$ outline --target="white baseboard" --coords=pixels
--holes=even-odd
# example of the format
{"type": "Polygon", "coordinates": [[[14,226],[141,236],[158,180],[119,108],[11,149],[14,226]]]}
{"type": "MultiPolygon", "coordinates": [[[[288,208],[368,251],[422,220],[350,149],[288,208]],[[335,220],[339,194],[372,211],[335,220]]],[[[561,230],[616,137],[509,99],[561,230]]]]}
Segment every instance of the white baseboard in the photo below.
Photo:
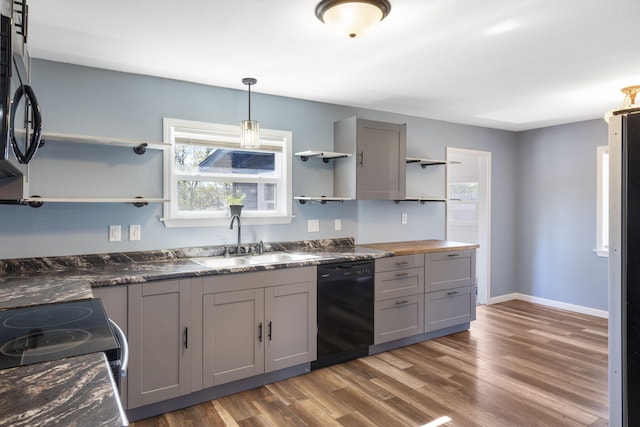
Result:
{"type": "Polygon", "coordinates": [[[566,310],[608,319],[608,311],[591,308],[547,299],[541,298],[519,293],[513,293],[504,295],[496,297],[489,298],[488,304],[493,304],[516,299],[539,304],[552,307],[566,310]]]}

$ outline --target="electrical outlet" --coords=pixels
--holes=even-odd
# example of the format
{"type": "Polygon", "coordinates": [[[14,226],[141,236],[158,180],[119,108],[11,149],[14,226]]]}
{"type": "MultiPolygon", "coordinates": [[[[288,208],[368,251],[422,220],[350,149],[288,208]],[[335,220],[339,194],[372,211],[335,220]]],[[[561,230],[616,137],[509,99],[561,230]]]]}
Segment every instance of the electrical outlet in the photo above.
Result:
{"type": "Polygon", "coordinates": [[[109,242],[116,242],[121,241],[121,226],[119,225],[110,225],[109,228],[109,233],[108,238],[109,242]]]}
{"type": "Polygon", "coordinates": [[[407,213],[402,213],[401,216],[401,223],[402,225],[406,225],[408,222],[408,218],[407,213]]]}
{"type": "Polygon", "coordinates": [[[137,241],[141,240],[141,226],[138,224],[133,224],[129,225],[129,240],[132,241],[137,241]]]}
{"type": "Polygon", "coordinates": [[[334,222],[334,230],[336,231],[340,231],[341,229],[341,219],[335,219],[334,222]]]}
{"type": "Polygon", "coordinates": [[[319,232],[320,230],[319,224],[319,220],[317,219],[311,219],[313,220],[308,220],[308,232],[319,232]]]}

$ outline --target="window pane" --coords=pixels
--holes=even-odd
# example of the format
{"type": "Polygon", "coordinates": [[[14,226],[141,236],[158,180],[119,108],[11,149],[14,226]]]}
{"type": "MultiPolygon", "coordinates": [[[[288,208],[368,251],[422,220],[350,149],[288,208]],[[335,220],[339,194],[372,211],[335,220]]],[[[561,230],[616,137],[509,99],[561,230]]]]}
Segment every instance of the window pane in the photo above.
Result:
{"type": "Polygon", "coordinates": [[[245,210],[277,211],[276,185],[272,183],[253,183],[213,182],[189,180],[178,180],[178,211],[183,212],[224,212],[229,204],[243,204],[245,210]]]}
{"type": "Polygon", "coordinates": [[[478,182],[470,182],[468,183],[451,183],[449,186],[450,194],[450,198],[455,199],[459,199],[465,201],[478,201],[478,182]]]}
{"type": "Polygon", "coordinates": [[[202,145],[195,145],[175,144],[175,160],[174,167],[177,172],[182,173],[212,173],[258,175],[273,175],[275,171],[276,156],[278,153],[271,152],[236,150],[237,149],[219,148],[202,145]]]}
{"type": "Polygon", "coordinates": [[[448,218],[449,222],[459,224],[478,224],[478,204],[473,202],[469,203],[453,201],[449,203],[447,211],[448,211],[448,218]]]}

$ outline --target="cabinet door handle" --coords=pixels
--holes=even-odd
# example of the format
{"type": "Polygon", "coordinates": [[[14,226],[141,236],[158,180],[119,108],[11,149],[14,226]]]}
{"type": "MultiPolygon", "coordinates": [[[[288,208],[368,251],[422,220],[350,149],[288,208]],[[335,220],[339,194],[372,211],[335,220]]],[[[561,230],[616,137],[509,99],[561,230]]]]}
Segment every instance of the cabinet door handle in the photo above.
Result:
{"type": "Polygon", "coordinates": [[[408,276],[409,274],[408,272],[404,272],[402,273],[396,273],[396,277],[401,277],[408,276]]]}
{"type": "Polygon", "coordinates": [[[448,292],[447,295],[455,295],[459,293],[458,291],[450,291],[452,292],[448,292]]]}
{"type": "Polygon", "coordinates": [[[401,261],[399,262],[394,263],[398,266],[407,265],[410,263],[407,261],[401,261]]]}
{"type": "Polygon", "coordinates": [[[184,334],[184,345],[185,349],[188,349],[188,327],[185,327],[184,334]]]}
{"type": "Polygon", "coordinates": [[[273,322],[269,321],[268,326],[268,337],[269,341],[272,341],[272,323],[273,322]]]}
{"type": "Polygon", "coordinates": [[[448,257],[457,257],[461,255],[458,253],[454,253],[452,254],[448,254],[448,257]]]}
{"type": "Polygon", "coordinates": [[[407,300],[403,300],[399,301],[396,301],[395,304],[398,305],[402,305],[407,304],[410,302],[407,300]]]}
{"type": "Polygon", "coordinates": [[[361,151],[359,154],[360,160],[359,164],[361,165],[359,166],[363,166],[364,160],[364,151],[361,151]]]}
{"type": "Polygon", "coordinates": [[[258,326],[258,338],[259,342],[262,342],[262,322],[260,322],[258,326]]]}

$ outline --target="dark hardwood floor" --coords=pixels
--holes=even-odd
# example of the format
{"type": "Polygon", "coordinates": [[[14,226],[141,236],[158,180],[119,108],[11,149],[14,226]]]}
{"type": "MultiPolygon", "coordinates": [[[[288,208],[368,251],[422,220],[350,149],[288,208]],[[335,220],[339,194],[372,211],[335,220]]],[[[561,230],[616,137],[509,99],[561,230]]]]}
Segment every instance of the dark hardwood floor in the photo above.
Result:
{"type": "Polygon", "coordinates": [[[520,301],[511,301],[480,308],[470,330],[315,371],[308,374],[134,423],[134,427],[163,426],[418,426],[604,426],[608,425],[607,356],[607,320],[520,301]]]}

